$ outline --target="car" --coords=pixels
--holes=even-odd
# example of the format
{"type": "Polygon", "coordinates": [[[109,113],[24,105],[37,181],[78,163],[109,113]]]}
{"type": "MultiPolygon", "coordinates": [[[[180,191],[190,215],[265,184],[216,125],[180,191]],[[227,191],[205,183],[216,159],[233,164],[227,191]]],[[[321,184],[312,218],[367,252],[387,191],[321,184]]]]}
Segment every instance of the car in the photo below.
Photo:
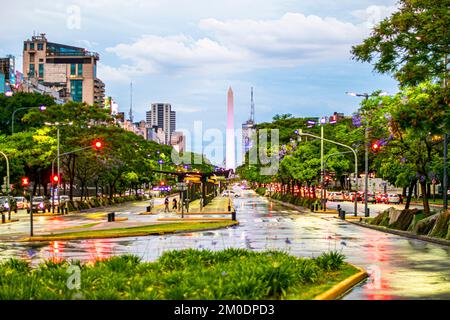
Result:
{"type": "Polygon", "coordinates": [[[69,200],[70,202],[70,197],[67,195],[60,195],[58,200],[58,196],[55,196],[53,200],[49,200],[51,204],[51,205],[58,206],[60,201],[62,206],[64,206],[69,200]]]}
{"type": "Polygon", "coordinates": [[[388,195],[386,194],[380,193],[378,194],[377,194],[375,198],[376,198],[376,203],[387,203],[388,199],[388,195]]]}
{"type": "MultiPolygon", "coordinates": [[[[357,201],[362,201],[363,199],[363,197],[364,193],[358,192],[357,191],[356,196],[357,201]]],[[[352,202],[355,201],[355,192],[352,192],[351,195],[351,200],[352,202]]]]}
{"type": "Polygon", "coordinates": [[[5,196],[0,198],[0,212],[2,213],[12,211],[16,213],[17,213],[18,207],[17,209],[17,204],[16,200],[12,197],[7,197],[5,196]]]}
{"type": "Polygon", "coordinates": [[[344,196],[342,192],[335,192],[334,195],[334,201],[344,201],[344,196]]]}
{"type": "MultiPolygon", "coordinates": [[[[374,194],[368,194],[367,197],[367,202],[372,203],[376,203],[376,199],[374,194]]],[[[365,201],[364,196],[366,195],[363,195],[362,200],[363,201],[365,201]]]]}
{"type": "Polygon", "coordinates": [[[33,212],[37,212],[41,210],[44,214],[47,210],[50,211],[51,209],[51,201],[45,197],[43,196],[35,196],[37,197],[33,197],[31,205],[33,212]]]}
{"type": "Polygon", "coordinates": [[[18,210],[19,209],[24,209],[28,208],[29,204],[26,198],[21,196],[17,196],[19,197],[14,197],[15,201],[16,200],[18,210]]]}
{"type": "Polygon", "coordinates": [[[236,194],[234,191],[230,190],[226,190],[222,193],[222,197],[230,197],[228,196],[233,197],[233,196],[235,197],[239,197],[239,194],[236,194]]]}
{"type": "Polygon", "coordinates": [[[388,194],[388,198],[387,203],[389,203],[400,204],[401,200],[401,198],[396,194],[388,194]]]}

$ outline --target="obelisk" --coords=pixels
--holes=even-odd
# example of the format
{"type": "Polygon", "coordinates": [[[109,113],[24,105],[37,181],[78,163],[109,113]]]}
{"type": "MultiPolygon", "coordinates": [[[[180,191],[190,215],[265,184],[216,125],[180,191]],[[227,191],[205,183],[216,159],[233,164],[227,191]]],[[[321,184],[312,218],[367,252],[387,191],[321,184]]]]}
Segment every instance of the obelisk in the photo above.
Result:
{"type": "Polygon", "coordinates": [[[227,117],[226,140],[226,169],[235,169],[235,163],[236,159],[235,155],[234,122],[234,103],[233,92],[230,86],[228,91],[227,100],[227,117]]]}

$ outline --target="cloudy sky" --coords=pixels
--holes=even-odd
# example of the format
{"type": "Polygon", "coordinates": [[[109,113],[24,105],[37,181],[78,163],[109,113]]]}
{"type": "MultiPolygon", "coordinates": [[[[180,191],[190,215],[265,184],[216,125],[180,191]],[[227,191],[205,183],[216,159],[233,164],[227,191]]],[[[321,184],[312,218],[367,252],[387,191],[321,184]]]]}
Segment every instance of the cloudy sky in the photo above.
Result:
{"type": "MultiPolygon", "coordinates": [[[[396,2],[392,0],[186,0],[82,0],[60,1],[47,0],[33,1],[18,0],[9,2],[0,13],[2,32],[0,36],[0,55],[14,54],[21,69],[23,40],[43,31],[50,41],[85,47],[90,50],[99,52],[101,56],[98,75],[106,84],[106,93],[118,101],[121,111],[127,111],[130,103],[129,86],[133,80],[133,102],[136,120],[144,119],[146,111],[152,102],[170,102],[177,113],[177,128],[192,129],[194,121],[203,121],[203,127],[225,129],[226,121],[226,94],[230,85],[235,94],[235,125],[238,126],[250,116],[250,87],[254,87],[257,122],[270,121],[275,114],[290,113],[296,116],[316,116],[329,115],[336,111],[348,114],[356,110],[358,99],[345,95],[346,91],[369,92],[379,89],[392,93],[396,91],[396,84],[391,78],[373,73],[371,66],[353,61],[349,53],[351,46],[359,43],[368,35],[373,24],[395,11],[396,2]]],[[[199,151],[199,144],[194,143],[192,149],[199,151]]]]}

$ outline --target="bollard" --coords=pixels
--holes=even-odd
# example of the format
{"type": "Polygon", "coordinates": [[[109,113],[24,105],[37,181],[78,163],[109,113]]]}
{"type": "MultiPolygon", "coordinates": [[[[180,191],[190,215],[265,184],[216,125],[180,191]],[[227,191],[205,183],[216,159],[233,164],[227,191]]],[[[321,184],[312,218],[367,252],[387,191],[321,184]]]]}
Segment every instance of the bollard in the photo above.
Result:
{"type": "Polygon", "coordinates": [[[344,220],[345,220],[345,217],[346,213],[343,209],[341,212],[341,219],[344,220]]]}
{"type": "Polygon", "coordinates": [[[315,206],[315,211],[319,211],[319,204],[316,203],[315,206]]]}
{"type": "Polygon", "coordinates": [[[236,211],[233,211],[232,214],[232,220],[235,221],[236,221],[236,211]]]}
{"type": "Polygon", "coordinates": [[[312,204],[310,210],[311,208],[311,212],[314,212],[314,204],[312,204]]]}
{"type": "Polygon", "coordinates": [[[115,212],[113,212],[111,213],[112,219],[111,217],[113,223],[115,220],[115,212]]]}
{"type": "Polygon", "coordinates": [[[2,224],[6,223],[5,215],[2,213],[2,224]]]}

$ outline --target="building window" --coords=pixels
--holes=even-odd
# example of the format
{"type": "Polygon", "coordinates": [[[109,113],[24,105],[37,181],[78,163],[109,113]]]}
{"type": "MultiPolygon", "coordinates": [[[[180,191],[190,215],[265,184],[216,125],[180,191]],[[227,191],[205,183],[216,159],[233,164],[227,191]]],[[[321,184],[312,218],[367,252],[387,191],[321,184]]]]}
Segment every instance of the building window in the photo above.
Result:
{"type": "Polygon", "coordinates": [[[43,78],[44,76],[44,64],[39,64],[39,78],[43,78]]]}
{"type": "Polygon", "coordinates": [[[30,77],[34,77],[35,75],[35,66],[34,64],[30,64],[29,67],[29,75],[30,77]]]}
{"type": "Polygon", "coordinates": [[[76,64],[71,64],[71,68],[70,73],[72,75],[76,75],[76,64]]]}
{"type": "Polygon", "coordinates": [[[34,53],[30,53],[30,62],[34,62],[35,60],[35,54],[34,53]]]}
{"type": "Polygon", "coordinates": [[[81,80],[71,80],[70,85],[71,85],[70,87],[72,100],[76,102],[82,102],[82,87],[83,81],[81,80]]]}
{"type": "Polygon", "coordinates": [[[93,74],[94,72],[93,77],[96,78],[97,78],[97,66],[95,62],[93,68],[93,74]]]}
{"type": "Polygon", "coordinates": [[[82,76],[83,74],[83,64],[78,64],[78,76],[82,76]]]}
{"type": "Polygon", "coordinates": [[[30,50],[34,50],[35,49],[34,44],[35,43],[30,43],[30,50]]]}
{"type": "Polygon", "coordinates": [[[28,46],[27,45],[26,41],[24,44],[24,51],[26,51],[28,46]]]}
{"type": "Polygon", "coordinates": [[[44,50],[43,49],[43,43],[38,43],[37,45],[37,49],[40,51],[44,50]]]}

